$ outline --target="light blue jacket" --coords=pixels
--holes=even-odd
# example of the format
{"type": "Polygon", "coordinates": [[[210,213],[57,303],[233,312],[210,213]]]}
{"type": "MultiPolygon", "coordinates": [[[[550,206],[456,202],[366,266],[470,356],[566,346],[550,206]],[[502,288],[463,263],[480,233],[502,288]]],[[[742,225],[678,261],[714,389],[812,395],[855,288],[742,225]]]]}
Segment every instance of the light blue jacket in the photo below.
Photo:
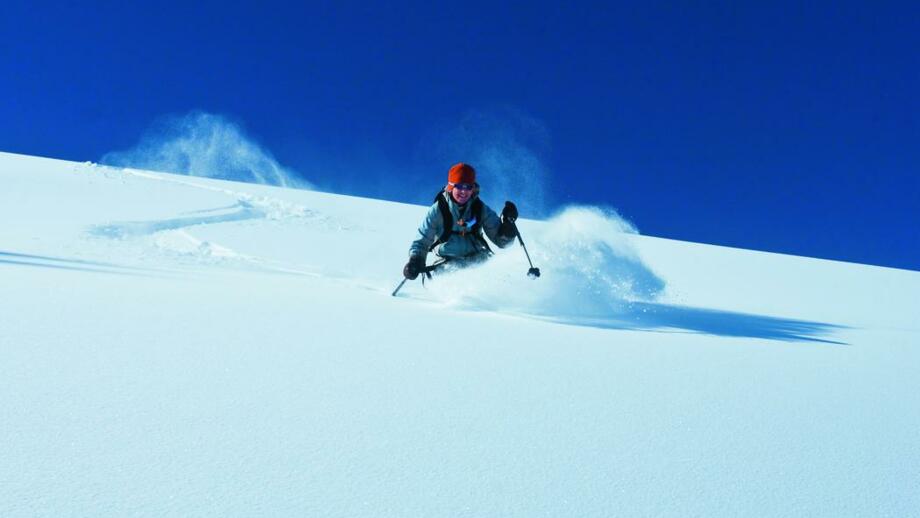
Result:
{"type": "MultiPolygon", "coordinates": [[[[454,258],[470,258],[488,252],[487,246],[470,232],[459,233],[465,229],[457,223],[462,220],[471,226],[473,200],[478,196],[473,196],[463,207],[459,206],[447,192],[441,192],[447,201],[454,221],[453,229],[455,233],[451,234],[447,242],[440,245],[434,250],[439,257],[454,258]]],[[[418,230],[418,237],[412,244],[409,252],[411,256],[418,255],[425,258],[431,245],[436,242],[443,232],[444,222],[437,201],[429,209],[418,230]]],[[[513,242],[513,238],[500,235],[501,218],[483,202],[481,227],[485,235],[496,245],[502,249],[508,246],[513,242]]]]}

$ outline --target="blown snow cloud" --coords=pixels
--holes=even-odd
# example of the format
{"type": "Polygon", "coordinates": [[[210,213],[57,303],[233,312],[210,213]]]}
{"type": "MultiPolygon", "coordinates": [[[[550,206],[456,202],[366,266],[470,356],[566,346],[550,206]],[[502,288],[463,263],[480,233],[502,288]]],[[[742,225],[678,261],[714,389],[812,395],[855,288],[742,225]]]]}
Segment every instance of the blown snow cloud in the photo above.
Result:
{"type": "Polygon", "coordinates": [[[529,217],[547,215],[549,202],[547,194],[550,173],[543,156],[549,147],[549,132],[542,122],[513,108],[506,108],[499,110],[469,112],[456,126],[441,134],[440,139],[434,145],[445,172],[450,164],[460,161],[471,163],[476,167],[484,198],[497,206],[501,206],[505,200],[515,200],[529,217]]]}
{"type": "Polygon", "coordinates": [[[312,184],[299,178],[297,174],[281,165],[270,152],[255,142],[244,130],[242,126],[220,115],[198,111],[194,111],[183,116],[167,116],[156,122],[142,137],[136,146],[128,150],[106,153],[99,162],[108,165],[168,172],[220,179],[297,188],[311,188],[312,184]]]}

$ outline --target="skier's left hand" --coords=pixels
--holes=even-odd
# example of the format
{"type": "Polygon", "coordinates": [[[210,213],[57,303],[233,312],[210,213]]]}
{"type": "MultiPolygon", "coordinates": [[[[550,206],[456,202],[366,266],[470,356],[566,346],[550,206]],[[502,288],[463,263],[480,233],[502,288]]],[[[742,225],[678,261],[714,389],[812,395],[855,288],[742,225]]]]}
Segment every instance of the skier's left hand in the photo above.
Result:
{"type": "Polygon", "coordinates": [[[507,200],[501,214],[505,221],[515,222],[518,217],[518,211],[514,203],[507,200]]]}

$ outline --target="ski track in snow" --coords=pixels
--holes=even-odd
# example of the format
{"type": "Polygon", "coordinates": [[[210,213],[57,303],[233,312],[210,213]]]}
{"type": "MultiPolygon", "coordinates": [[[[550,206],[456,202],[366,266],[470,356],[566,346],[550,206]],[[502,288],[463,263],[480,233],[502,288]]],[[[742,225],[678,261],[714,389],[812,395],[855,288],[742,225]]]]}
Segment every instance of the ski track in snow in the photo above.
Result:
{"type": "MultiPolygon", "coordinates": [[[[141,254],[149,253],[170,257],[182,263],[206,264],[248,268],[271,272],[316,276],[321,274],[303,268],[272,265],[270,259],[239,253],[231,248],[212,241],[201,240],[194,235],[194,228],[210,225],[258,220],[284,221],[299,220],[310,220],[316,223],[330,223],[331,218],[303,206],[267,197],[259,197],[237,191],[204,185],[194,182],[127,168],[119,171],[124,174],[143,179],[177,184],[197,189],[220,193],[233,199],[234,203],[227,206],[200,209],[187,212],[177,217],[142,221],[125,221],[94,225],[87,230],[88,236],[119,241],[134,241],[142,247],[141,254]]],[[[101,166],[88,165],[94,169],[101,166]]]]}

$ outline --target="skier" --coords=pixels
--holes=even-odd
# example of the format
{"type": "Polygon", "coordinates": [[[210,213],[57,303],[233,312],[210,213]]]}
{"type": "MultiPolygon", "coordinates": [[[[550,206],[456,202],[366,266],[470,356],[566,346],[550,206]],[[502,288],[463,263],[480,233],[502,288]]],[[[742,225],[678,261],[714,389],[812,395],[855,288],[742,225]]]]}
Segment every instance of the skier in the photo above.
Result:
{"type": "Polygon", "coordinates": [[[493,243],[502,249],[509,246],[517,235],[515,223],[519,213],[514,203],[507,201],[500,217],[478,198],[479,186],[476,182],[476,173],[473,167],[465,163],[459,163],[450,168],[446,188],[437,195],[433,204],[428,211],[418,230],[419,236],[411,245],[409,252],[410,258],[403,270],[404,277],[412,281],[422,273],[426,274],[448,263],[454,266],[461,267],[480,262],[488,258],[493,253],[483,237],[483,231],[493,243]],[[427,253],[433,250],[440,259],[431,266],[426,266],[427,253]]]}

